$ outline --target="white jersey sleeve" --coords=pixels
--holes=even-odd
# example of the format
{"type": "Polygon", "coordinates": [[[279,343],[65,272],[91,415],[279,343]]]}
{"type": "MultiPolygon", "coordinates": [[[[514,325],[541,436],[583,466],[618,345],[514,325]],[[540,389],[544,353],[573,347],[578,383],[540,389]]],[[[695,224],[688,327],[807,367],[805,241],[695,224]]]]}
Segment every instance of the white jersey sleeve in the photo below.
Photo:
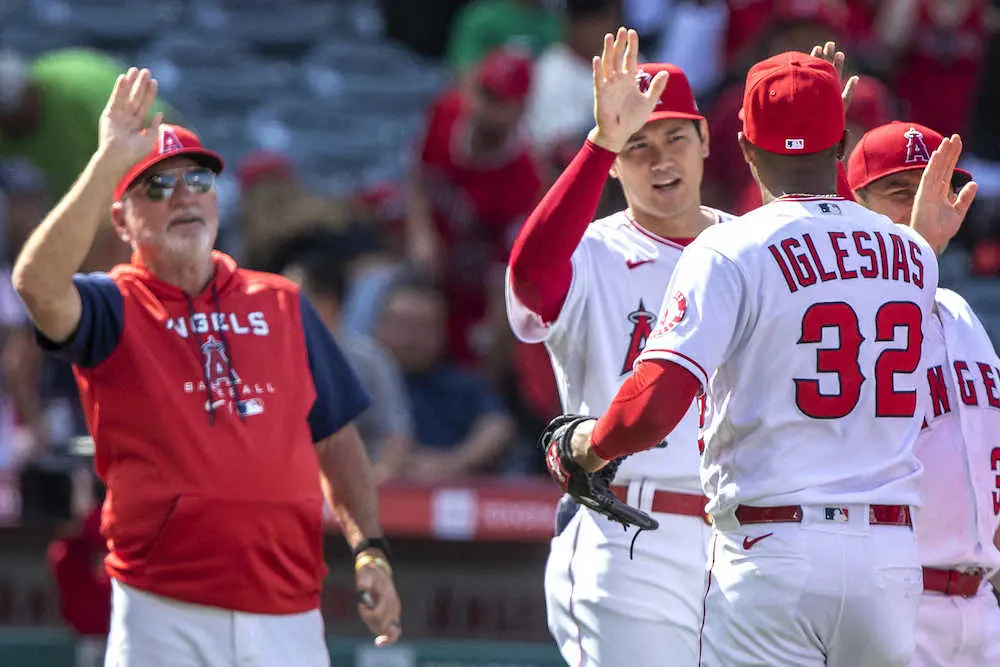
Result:
{"type": "Polygon", "coordinates": [[[742,337],[746,322],[747,306],[750,295],[745,277],[735,262],[696,240],[683,253],[669,285],[657,323],[640,359],[665,359],[683,366],[698,378],[703,387],[707,387],[710,373],[728,358],[737,340],[742,337]]]}
{"type": "Polygon", "coordinates": [[[509,323],[516,337],[524,343],[539,343],[548,340],[554,331],[572,328],[573,323],[582,319],[589,290],[591,258],[589,244],[581,243],[576,249],[571,257],[572,271],[571,283],[558,317],[554,322],[547,323],[536,313],[522,303],[515,294],[511,283],[510,268],[507,268],[505,282],[505,296],[509,323]]]}

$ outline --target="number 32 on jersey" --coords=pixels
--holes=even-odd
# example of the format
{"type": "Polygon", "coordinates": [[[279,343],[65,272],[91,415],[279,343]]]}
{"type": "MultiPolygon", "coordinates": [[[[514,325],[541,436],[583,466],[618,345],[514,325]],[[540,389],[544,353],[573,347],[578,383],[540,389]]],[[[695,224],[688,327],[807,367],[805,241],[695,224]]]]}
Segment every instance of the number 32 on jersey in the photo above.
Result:
{"type": "MultiPolygon", "coordinates": [[[[815,303],[804,312],[798,345],[821,345],[824,329],[835,328],[839,347],[821,347],[816,350],[817,373],[836,374],[839,386],[837,393],[821,393],[819,378],[798,378],[794,379],[796,404],[801,412],[815,419],[835,419],[845,417],[856,408],[861,398],[862,386],[867,379],[859,361],[861,346],[866,340],[861,332],[862,324],[853,308],[845,302],[815,303]]],[[[913,374],[919,365],[922,340],[922,312],[914,302],[886,302],[876,313],[874,324],[875,342],[893,342],[898,328],[904,328],[904,347],[883,350],[874,363],[875,403],[875,417],[913,417],[918,403],[916,391],[898,391],[894,384],[896,374],[913,374]]]]}

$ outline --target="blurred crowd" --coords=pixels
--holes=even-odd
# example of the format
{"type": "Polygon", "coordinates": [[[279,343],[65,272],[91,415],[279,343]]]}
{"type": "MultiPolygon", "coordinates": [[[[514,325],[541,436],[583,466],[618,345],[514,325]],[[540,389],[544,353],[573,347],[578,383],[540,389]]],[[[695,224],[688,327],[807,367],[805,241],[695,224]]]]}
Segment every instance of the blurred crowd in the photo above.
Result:
{"type": "MultiPolygon", "coordinates": [[[[271,150],[253,151],[231,166],[233,191],[219,194],[228,207],[218,245],[248,267],[283,273],[301,285],[345,349],[375,401],[360,426],[381,480],[402,477],[431,482],[478,474],[529,475],[544,471],[534,441],[542,425],[559,410],[556,384],[544,348],[515,341],[506,322],[503,285],[506,256],[520,226],[593,125],[591,61],[606,34],[624,23],[640,31],[646,61],[670,61],[685,69],[710,125],[712,150],[705,167],[704,203],[738,214],[761,204],[736,142],[744,76],[750,63],[776,53],[835,40],[848,54],[848,69],[863,76],[847,115],[852,137],[899,117],[967,138],[965,162],[980,183],[979,200],[952,252],[964,277],[1000,277],[1000,135],[990,121],[1000,113],[998,93],[981,83],[1000,76],[1000,52],[994,39],[1000,2],[973,0],[423,0],[419,3],[382,1],[386,38],[447,64],[452,82],[427,109],[421,133],[412,139],[408,177],[334,195],[308,186],[294,155],[271,150]]],[[[70,368],[42,356],[9,281],[11,264],[27,235],[80,172],[96,144],[96,120],[122,63],[92,50],[66,49],[27,59],[12,51],[0,52],[0,373],[0,471],[44,470],[86,437],[70,368]]],[[[113,234],[102,234],[86,266],[99,271],[129,257],[113,234]]],[[[623,207],[621,192],[612,178],[602,200],[605,213],[623,207]]],[[[161,101],[168,121],[184,123],[186,111],[161,101]]]]}

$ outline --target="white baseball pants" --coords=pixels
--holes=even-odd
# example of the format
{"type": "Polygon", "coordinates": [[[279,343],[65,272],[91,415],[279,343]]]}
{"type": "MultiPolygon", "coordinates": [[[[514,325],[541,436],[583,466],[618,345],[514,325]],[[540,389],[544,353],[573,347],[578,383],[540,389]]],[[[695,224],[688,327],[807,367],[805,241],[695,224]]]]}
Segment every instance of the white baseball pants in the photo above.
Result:
{"type": "Polygon", "coordinates": [[[924,592],[919,606],[916,639],[916,649],[910,667],[984,667],[988,665],[1000,665],[1000,608],[987,580],[975,597],[967,598],[931,592],[924,592]]]}
{"type": "Polygon", "coordinates": [[[702,518],[658,513],[652,514],[660,523],[660,529],[641,533],[635,543],[633,561],[628,554],[636,529],[629,530],[581,507],[560,535],[553,539],[545,573],[545,589],[549,629],[568,665],[575,667],[696,667],[706,574],[707,551],[712,529],[702,518]]]}
{"type": "Polygon", "coordinates": [[[318,609],[300,614],[282,615],[254,614],[180,602],[145,592],[113,580],[112,615],[104,667],[284,667],[330,667],[329,653],[325,643],[323,619],[318,609]]]}
{"type": "Polygon", "coordinates": [[[804,507],[802,523],[772,523],[740,526],[734,517],[717,518],[702,636],[701,667],[907,667],[913,651],[917,611],[922,591],[922,577],[913,530],[907,526],[869,525],[867,505],[853,505],[827,514],[825,507],[804,507]]]}

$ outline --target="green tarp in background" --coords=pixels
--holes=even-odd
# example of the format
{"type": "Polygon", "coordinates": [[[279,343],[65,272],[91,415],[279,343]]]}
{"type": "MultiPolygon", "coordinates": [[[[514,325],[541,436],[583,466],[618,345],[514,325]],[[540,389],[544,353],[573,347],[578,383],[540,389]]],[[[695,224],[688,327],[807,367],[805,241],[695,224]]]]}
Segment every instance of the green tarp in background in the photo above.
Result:
{"type": "MultiPolygon", "coordinates": [[[[427,641],[411,642],[384,649],[376,649],[369,644],[357,640],[329,639],[333,667],[565,667],[556,649],[549,645],[478,641],[427,641]]],[[[2,628],[0,632],[0,667],[74,667],[74,645],[72,636],[60,630],[24,628],[2,628]]]]}

